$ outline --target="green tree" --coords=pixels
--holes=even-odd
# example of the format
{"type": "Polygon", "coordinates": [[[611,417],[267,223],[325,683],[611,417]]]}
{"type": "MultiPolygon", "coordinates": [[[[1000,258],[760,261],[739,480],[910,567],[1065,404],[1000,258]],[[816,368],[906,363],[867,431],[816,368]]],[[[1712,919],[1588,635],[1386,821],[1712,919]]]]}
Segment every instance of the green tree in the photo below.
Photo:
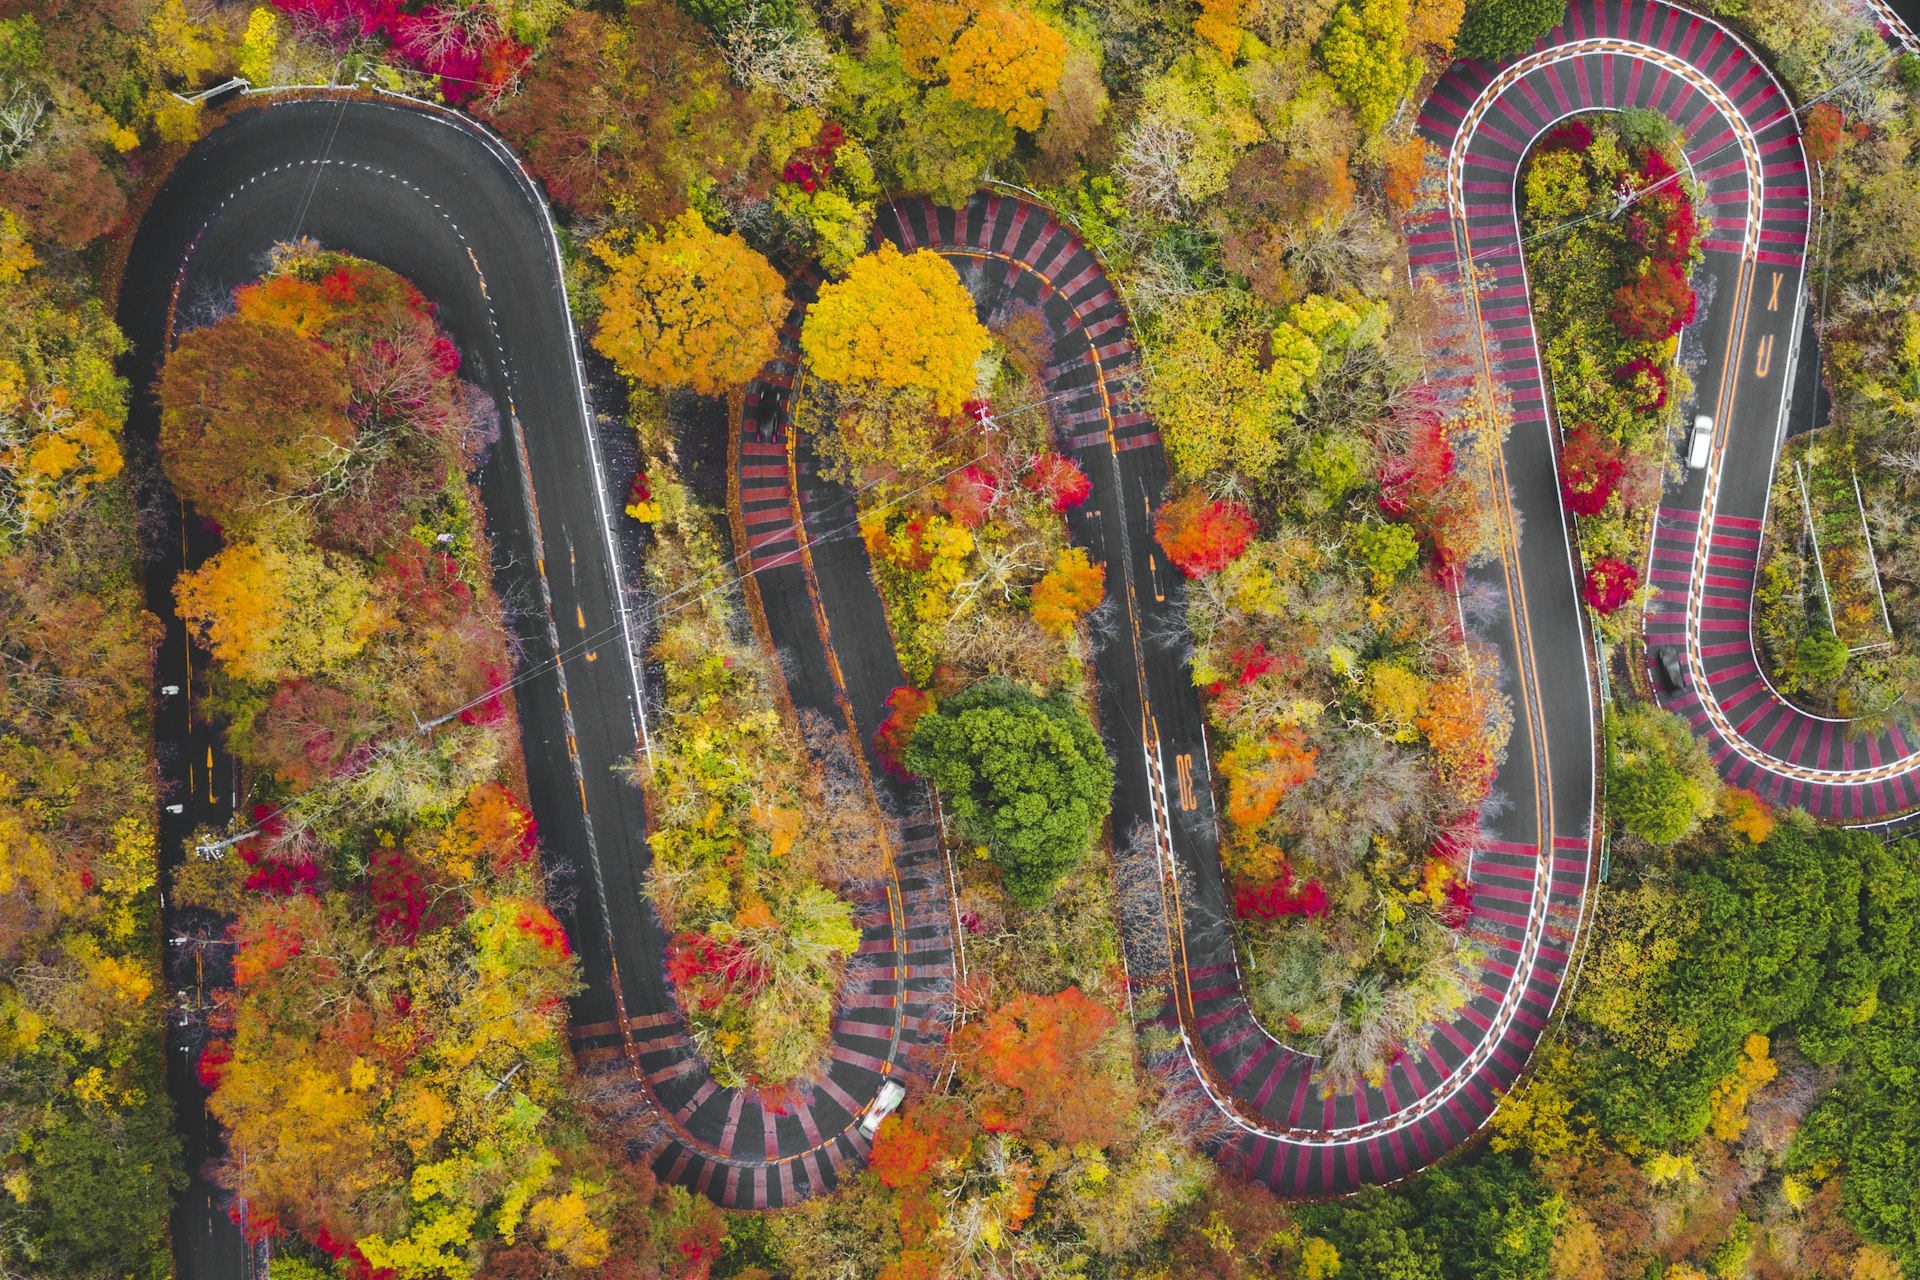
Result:
{"type": "Polygon", "coordinates": [[[1566,0],[1479,0],[1468,5],[1455,44],[1455,54],[1460,57],[1491,61],[1513,57],[1528,51],[1562,19],[1566,10],[1566,0]]]}
{"type": "Polygon", "coordinates": [[[1420,75],[1424,65],[1420,58],[1401,55],[1407,40],[1408,0],[1350,0],[1335,11],[1320,40],[1318,54],[1343,98],[1353,107],[1360,126],[1370,134],[1382,129],[1420,75]]]}
{"type": "Polygon", "coordinates": [[[1846,667],[1849,655],[1846,643],[1832,631],[1822,627],[1810,631],[1801,638],[1793,654],[1791,669],[1795,687],[1803,689],[1829,685],[1840,676],[1846,667]]]}
{"type": "Polygon", "coordinates": [[[1409,1185],[1409,1199],[1417,1210],[1422,1230],[1437,1243],[1441,1274],[1447,1280],[1546,1280],[1555,1234],[1566,1207],[1561,1199],[1532,1169],[1527,1161],[1511,1152],[1433,1169],[1409,1185]]]}
{"type": "Polygon", "coordinates": [[[1438,1246],[1422,1227],[1419,1212],[1406,1196],[1374,1187],[1346,1200],[1305,1209],[1297,1215],[1301,1224],[1333,1245],[1340,1259],[1339,1276],[1367,1277],[1371,1280],[1446,1280],[1438,1246]]]}
{"type": "Polygon", "coordinates": [[[1607,807],[1626,829],[1656,844],[1672,844],[1690,833],[1699,821],[1713,812],[1719,783],[1704,749],[1678,717],[1650,706],[1638,705],[1617,714],[1609,720],[1607,736],[1607,807]]]}
{"type": "Polygon", "coordinates": [[[1847,1218],[1862,1235],[1896,1253],[1910,1269],[1920,1262],[1920,1067],[1920,991],[1910,973],[1904,982],[1904,998],[1877,1018],[1862,1037],[1860,1059],[1835,1089],[1820,1102],[1798,1136],[1789,1158],[1795,1167],[1805,1169],[1825,1161],[1839,1161],[1843,1169],[1842,1201],[1847,1218]]]}
{"type": "Polygon", "coordinates": [[[987,681],[948,699],[919,720],[905,758],[908,769],[927,777],[941,792],[955,816],[962,837],[984,847],[1002,872],[1009,897],[1024,907],[1044,905],[1058,881],[1078,863],[1109,810],[1114,775],[1101,739],[1084,713],[1061,694],[1044,701],[1010,683],[987,681]]]}
{"type": "Polygon", "coordinates": [[[1781,823],[1759,847],[1738,839],[1682,873],[1672,891],[1644,883],[1604,904],[1591,951],[1596,962],[1576,1010],[1582,1019],[1607,1030],[1607,1046],[1596,1057],[1586,1100],[1605,1132],[1666,1147],[1696,1140],[1710,1122],[1714,1086],[1734,1071],[1749,1033],[1797,1036],[1800,1051],[1823,1062],[1835,1061],[1899,1023],[1912,963],[1907,945],[1915,880],[1911,845],[1882,849],[1871,834],[1818,829],[1803,821],[1781,823]]]}
{"type": "Polygon", "coordinates": [[[1401,572],[1414,562],[1418,554],[1418,542],[1412,531],[1402,525],[1369,521],[1353,530],[1352,538],[1355,551],[1372,572],[1376,590],[1383,590],[1395,580],[1401,572]]]}

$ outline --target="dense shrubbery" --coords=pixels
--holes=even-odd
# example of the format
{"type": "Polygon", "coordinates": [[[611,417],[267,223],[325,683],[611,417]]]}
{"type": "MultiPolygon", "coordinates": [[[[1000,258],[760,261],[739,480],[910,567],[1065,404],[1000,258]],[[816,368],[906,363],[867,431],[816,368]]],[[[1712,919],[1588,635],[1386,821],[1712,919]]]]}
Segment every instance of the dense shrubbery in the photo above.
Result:
{"type": "Polygon", "coordinates": [[[1919,1113],[1909,1087],[1917,964],[1910,905],[1920,891],[1920,848],[1867,833],[1817,827],[1802,814],[1770,812],[1751,792],[1721,788],[1698,745],[1679,719],[1638,706],[1609,717],[1607,799],[1623,829],[1613,842],[1613,878],[1601,896],[1568,1032],[1539,1053],[1532,1077],[1503,1104],[1494,1121],[1496,1150],[1526,1149],[1565,1204],[1553,1275],[1636,1276],[1668,1262],[1724,1275],[1730,1257],[1751,1264],[1755,1274],[1899,1275],[1893,1257],[1917,1261],[1908,1145],[1919,1113]],[[1878,1245],[1863,1244],[1841,1214],[1878,1245]]]}
{"type": "Polygon", "coordinates": [[[1628,605],[1640,597],[1646,528],[1661,489],[1681,411],[1692,387],[1677,364],[1678,331],[1696,312],[1688,275],[1700,256],[1701,225],[1693,206],[1698,194],[1689,178],[1675,172],[1678,139],[1663,118],[1634,111],[1575,118],[1558,125],[1539,143],[1523,174],[1523,226],[1530,238],[1528,260],[1537,325],[1562,436],[1560,474],[1566,506],[1577,516],[1586,565],[1583,594],[1609,636],[1620,637],[1628,605]],[[1587,218],[1615,201],[1623,187],[1643,192],[1622,219],[1587,218]]]}
{"type": "Polygon", "coordinates": [[[1567,7],[1565,0],[1475,0],[1466,7],[1456,45],[1458,56],[1492,61],[1514,57],[1527,52],[1564,17],[1567,7]]]}
{"type": "MultiPolygon", "coordinates": [[[[633,774],[649,795],[653,854],[648,893],[671,936],[668,965],[689,1024],[716,1078],[727,1084],[778,1084],[801,1078],[821,1065],[842,965],[859,942],[850,904],[834,891],[881,878],[887,865],[883,833],[850,751],[830,727],[797,725],[778,697],[779,678],[748,638],[743,610],[732,593],[711,588],[723,556],[710,517],[672,473],[665,448],[656,448],[648,472],[657,514],[646,566],[650,583],[662,598],[687,600],[666,612],[653,653],[665,672],[668,701],[656,722],[652,756],[636,759],[633,774]]],[[[641,396],[641,414],[654,415],[658,406],[641,396]]],[[[643,439],[662,424],[649,421],[643,439]]]]}
{"type": "Polygon", "coordinates": [[[232,314],[185,336],[159,380],[162,463],[183,490],[203,495],[228,532],[225,549],[178,580],[180,611],[216,657],[214,698],[255,800],[250,831],[223,859],[190,861],[174,887],[180,903],[231,920],[233,988],[221,992],[197,1066],[232,1147],[218,1174],[246,1203],[251,1232],[297,1233],[354,1270],[445,1275],[523,1235],[562,1265],[597,1265],[615,1247],[653,1248],[621,1215],[652,1195],[651,1183],[612,1193],[605,1157],[581,1141],[563,1032],[566,997],[577,983],[568,939],[544,904],[533,820],[513,791],[519,743],[501,687],[508,664],[487,546],[466,476],[491,438],[490,402],[457,380],[458,357],[420,294],[393,272],[300,243],[280,250],[266,279],[235,291],[232,314]],[[273,417],[275,405],[252,400],[294,369],[332,430],[306,435],[244,431],[243,420],[273,417]]]}

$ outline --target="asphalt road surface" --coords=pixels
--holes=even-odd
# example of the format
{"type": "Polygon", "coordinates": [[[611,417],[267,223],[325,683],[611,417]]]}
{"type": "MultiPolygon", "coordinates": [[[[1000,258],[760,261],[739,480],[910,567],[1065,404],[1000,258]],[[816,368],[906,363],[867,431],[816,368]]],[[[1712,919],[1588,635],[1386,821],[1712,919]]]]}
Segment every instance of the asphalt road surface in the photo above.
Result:
{"type": "MultiPolygon", "coordinates": [[[[1312,1059],[1279,1046],[1250,1018],[1228,932],[1203,716],[1180,637],[1183,587],[1150,536],[1168,470],[1139,396],[1140,358],[1119,299],[1084,246],[1037,205],[984,194],[956,212],[913,202],[889,206],[878,233],[952,258],[988,316],[1011,305],[1038,308],[1056,336],[1048,378],[1057,435],[1093,478],[1093,497],[1069,518],[1073,536],[1107,566],[1111,605],[1097,650],[1102,727],[1115,760],[1123,923],[1136,990],[1182,1038],[1176,1075],[1227,1123],[1220,1156],[1287,1194],[1324,1194],[1406,1175],[1472,1134],[1519,1072],[1552,1017],[1585,911],[1593,867],[1594,693],[1514,226],[1512,178],[1529,141],[1567,111],[1642,103],[1680,120],[1715,219],[1705,272],[1711,299],[1691,337],[1720,428],[1713,465],[1667,495],[1655,579],[1678,593],[1670,622],[1650,619],[1649,640],[1680,642],[1711,693],[1742,658],[1708,629],[1750,589],[1707,572],[1756,538],[1794,361],[1807,207],[1805,169],[1783,95],[1745,50],[1709,22],[1648,0],[1583,0],[1537,54],[1503,70],[1457,64],[1420,118],[1437,152],[1408,232],[1414,270],[1450,302],[1455,323],[1431,358],[1432,378],[1456,401],[1497,389],[1512,402],[1515,427],[1484,476],[1493,494],[1512,494],[1505,555],[1476,574],[1505,609],[1475,625],[1515,706],[1515,730],[1498,786],[1512,804],[1489,823],[1473,860],[1478,932],[1490,958],[1470,1005],[1395,1062],[1379,1086],[1324,1085],[1312,1059]]],[[[610,516],[625,482],[603,468],[543,205],[503,147],[446,114],[395,102],[319,98],[240,113],[184,159],[139,228],[119,306],[136,394],[131,438],[137,453],[156,428],[148,386],[174,329],[259,272],[271,244],[300,234],[394,267],[436,301],[471,377],[495,397],[508,429],[481,476],[501,596],[511,604],[525,682],[518,694],[532,799],[587,986],[571,1010],[581,1066],[627,1098],[637,1155],[726,1205],[769,1207],[827,1188],[866,1155],[855,1125],[885,1075],[924,1080],[956,972],[949,899],[926,792],[873,773],[873,792],[897,819],[892,874],[856,897],[864,939],[844,995],[828,1077],[791,1108],[715,1084],[688,1040],[662,969],[663,936],[643,897],[646,815],[621,766],[644,748],[642,677],[626,612],[640,596],[610,516]]],[[[740,528],[794,703],[866,739],[899,675],[844,492],[824,481],[784,421],[797,368],[795,314],[780,358],[750,390],[736,443],[740,528]]],[[[1904,743],[1866,748],[1778,729],[1791,707],[1755,719],[1725,699],[1680,698],[1731,774],[1834,817],[1858,820],[1908,804],[1904,743]]],[[[166,857],[194,827],[226,825],[245,798],[215,730],[191,715],[207,664],[172,617],[171,581],[218,546],[191,513],[182,513],[149,562],[149,607],[169,625],[156,684],[183,690],[159,699],[166,857]]],[[[200,1030],[187,1015],[170,1031],[169,1070],[196,1179],[174,1207],[177,1268],[184,1277],[246,1277],[261,1268],[198,1167],[219,1150],[191,1069],[200,1030]]],[[[184,993],[223,977],[217,924],[168,911],[170,979],[184,993]]]]}
{"type": "MultiPolygon", "coordinates": [[[[774,1202],[831,1184],[838,1170],[865,1157],[854,1126],[908,1042],[936,1039],[949,936],[938,856],[925,832],[904,831],[895,883],[874,886],[862,916],[863,945],[847,986],[863,1007],[848,1014],[819,1103],[777,1115],[741,1091],[717,1089],[691,1054],[664,971],[663,935],[642,894],[647,855],[642,797],[621,771],[643,748],[641,680],[622,612],[637,594],[608,516],[626,483],[598,466],[597,420],[586,399],[544,206],[504,148],[450,114],[398,102],[336,97],[284,102],[240,113],[192,150],[165,185],[136,233],[117,316],[132,345],[123,367],[136,389],[130,446],[150,459],[157,423],[150,387],[174,329],[205,318],[235,286],[259,276],[271,245],[301,234],[394,268],[432,298],[462,353],[462,374],[494,396],[506,431],[480,475],[501,598],[509,604],[520,655],[518,700],[531,794],[548,868],[560,877],[554,900],[581,959],[586,986],[569,1011],[583,1067],[607,1075],[639,1129],[634,1152],[724,1202],[774,1202]]],[[[216,551],[217,537],[188,512],[149,550],[148,605],[168,628],[155,680],[160,693],[158,732],[166,790],[160,821],[165,861],[177,865],[182,841],[199,826],[222,828],[247,804],[216,728],[193,717],[208,658],[191,647],[170,603],[174,576],[216,551]]],[[[188,1015],[169,1030],[170,1077],[194,1181],[174,1206],[177,1272],[196,1280],[257,1275],[265,1255],[246,1246],[202,1166],[220,1150],[192,1067],[205,1031],[188,1015]]],[[[170,978],[189,1007],[222,978],[220,923],[168,911],[170,978]]]]}

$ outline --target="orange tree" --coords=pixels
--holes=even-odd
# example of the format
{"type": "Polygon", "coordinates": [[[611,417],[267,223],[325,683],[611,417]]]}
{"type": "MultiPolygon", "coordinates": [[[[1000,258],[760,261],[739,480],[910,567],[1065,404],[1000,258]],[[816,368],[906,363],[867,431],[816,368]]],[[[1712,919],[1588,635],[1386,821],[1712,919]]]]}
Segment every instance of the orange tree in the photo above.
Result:
{"type": "Polygon", "coordinates": [[[778,326],[787,309],[780,275],[736,233],[720,234],[709,229],[698,214],[690,211],[670,223],[663,237],[643,239],[627,252],[606,244],[597,248],[612,277],[597,291],[602,309],[592,344],[625,375],[653,388],[688,386],[703,394],[716,394],[747,380],[775,353],[778,326]]]}
{"type": "Polygon", "coordinates": [[[1069,548],[1059,553],[1054,566],[1035,585],[1031,593],[1032,616],[1040,625],[1056,632],[1070,632],[1080,617],[1100,604],[1105,584],[1105,572],[1102,566],[1091,563],[1085,551],[1079,548],[1069,548]]]}
{"type": "Polygon", "coordinates": [[[1163,505],[1156,516],[1155,536],[1168,558],[1189,577],[1201,577],[1224,568],[1246,550],[1258,527],[1251,513],[1236,503],[1212,500],[1197,488],[1163,505]]]}
{"type": "Polygon", "coordinates": [[[1032,11],[991,0],[907,0],[896,13],[895,34],[906,69],[918,79],[931,82],[945,79],[956,99],[1002,115],[1012,127],[1029,130],[1039,128],[1047,96],[1061,80],[1067,51],[1066,40],[1047,22],[1032,11]]]}

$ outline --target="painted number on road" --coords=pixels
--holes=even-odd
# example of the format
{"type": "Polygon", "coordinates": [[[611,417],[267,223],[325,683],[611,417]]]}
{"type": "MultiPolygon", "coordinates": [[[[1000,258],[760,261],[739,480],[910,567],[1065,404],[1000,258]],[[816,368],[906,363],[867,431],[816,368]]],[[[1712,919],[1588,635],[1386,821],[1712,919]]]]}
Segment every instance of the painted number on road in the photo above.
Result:
{"type": "Polygon", "coordinates": [[[1176,768],[1180,798],[1180,808],[1184,811],[1193,811],[1197,809],[1197,800],[1193,784],[1191,755],[1184,753],[1176,756],[1176,768]]]}
{"type": "Polygon", "coordinates": [[[1755,378],[1765,378],[1769,372],[1774,343],[1774,338],[1771,334],[1761,338],[1756,351],[1755,378]]]}

